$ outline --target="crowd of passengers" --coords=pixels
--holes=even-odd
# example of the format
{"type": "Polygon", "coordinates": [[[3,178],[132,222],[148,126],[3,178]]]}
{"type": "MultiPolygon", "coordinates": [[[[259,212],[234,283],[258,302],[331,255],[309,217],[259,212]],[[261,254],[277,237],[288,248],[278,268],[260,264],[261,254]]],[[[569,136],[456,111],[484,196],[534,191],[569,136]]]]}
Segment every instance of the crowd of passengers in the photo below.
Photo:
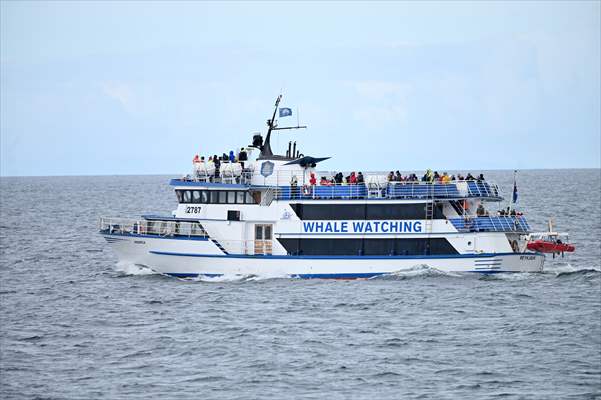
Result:
{"type": "MultiPolygon", "coordinates": [[[[195,155],[192,162],[195,167],[201,165],[206,164],[208,169],[213,169],[210,167],[214,167],[214,174],[208,177],[209,181],[213,182],[215,178],[219,178],[220,174],[220,168],[222,164],[233,163],[240,163],[242,169],[244,170],[244,164],[248,159],[248,155],[245,149],[241,148],[237,155],[231,149],[228,154],[224,153],[220,156],[216,155],[210,156],[206,161],[204,156],[195,155]]],[[[189,175],[184,178],[187,179],[192,179],[189,175]]],[[[200,177],[200,172],[197,172],[197,177],[200,177]]],[[[238,181],[239,177],[236,178],[238,181]]]]}
{"type": "Polygon", "coordinates": [[[214,164],[216,169],[218,169],[221,163],[234,163],[239,162],[244,169],[244,162],[248,160],[248,155],[245,149],[241,148],[237,155],[235,154],[233,150],[229,150],[229,154],[223,153],[221,157],[217,155],[209,156],[208,161],[205,161],[205,156],[200,156],[196,154],[193,159],[193,164],[202,163],[214,164]]]}
{"type": "MultiPolygon", "coordinates": [[[[434,183],[441,183],[445,184],[457,181],[471,181],[484,182],[485,179],[482,173],[475,177],[469,172],[465,177],[461,174],[455,175],[449,175],[446,171],[442,175],[435,171],[428,169],[420,179],[414,172],[405,176],[403,176],[397,169],[396,173],[391,170],[387,176],[387,182],[396,182],[417,183],[421,182],[434,183]]],[[[312,187],[318,184],[322,186],[345,185],[350,185],[365,184],[365,179],[362,172],[355,173],[354,171],[345,177],[341,171],[329,179],[323,175],[319,181],[313,172],[310,175],[309,183],[312,187]]],[[[293,185],[297,183],[294,176],[291,182],[293,185]]]]}
{"type": "Polygon", "coordinates": [[[418,181],[433,183],[448,183],[456,181],[476,181],[481,182],[485,181],[483,174],[479,174],[478,177],[474,177],[470,172],[465,176],[459,173],[456,177],[454,174],[450,175],[446,172],[440,174],[436,171],[432,172],[429,168],[420,179],[414,173],[404,176],[397,170],[396,173],[390,171],[387,177],[388,182],[420,182],[418,181]]]}
{"type": "MultiPolygon", "coordinates": [[[[365,180],[362,172],[355,173],[354,170],[346,177],[340,172],[335,175],[332,178],[328,179],[324,176],[322,176],[318,184],[322,186],[347,185],[357,185],[364,184],[365,180]]],[[[317,179],[314,173],[310,173],[309,184],[313,186],[317,185],[317,179]]],[[[294,176],[292,184],[296,184],[294,183],[295,178],[294,176]]]]}

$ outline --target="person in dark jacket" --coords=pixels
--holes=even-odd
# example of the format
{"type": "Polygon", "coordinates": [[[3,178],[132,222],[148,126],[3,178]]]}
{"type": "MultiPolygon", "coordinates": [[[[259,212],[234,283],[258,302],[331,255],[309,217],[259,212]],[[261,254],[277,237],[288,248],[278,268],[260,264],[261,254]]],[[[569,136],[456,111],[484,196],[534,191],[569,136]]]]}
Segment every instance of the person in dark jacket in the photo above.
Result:
{"type": "Polygon", "coordinates": [[[220,161],[219,157],[215,154],[213,157],[213,159],[215,167],[215,178],[217,178],[219,177],[220,169],[219,171],[221,161],[220,161]]]}
{"type": "Polygon", "coordinates": [[[244,162],[247,161],[248,157],[246,152],[244,148],[241,148],[241,149],[238,155],[238,160],[240,163],[243,170],[244,168],[244,162]]]}

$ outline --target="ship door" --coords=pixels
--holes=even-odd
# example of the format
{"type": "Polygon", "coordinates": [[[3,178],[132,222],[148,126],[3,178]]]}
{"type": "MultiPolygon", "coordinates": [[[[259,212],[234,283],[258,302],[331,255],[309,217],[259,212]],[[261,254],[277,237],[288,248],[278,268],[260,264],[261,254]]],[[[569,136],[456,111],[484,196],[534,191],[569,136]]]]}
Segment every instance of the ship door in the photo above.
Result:
{"type": "Polygon", "coordinates": [[[255,229],[254,254],[259,255],[259,254],[268,255],[272,254],[272,224],[256,224],[255,229]]]}

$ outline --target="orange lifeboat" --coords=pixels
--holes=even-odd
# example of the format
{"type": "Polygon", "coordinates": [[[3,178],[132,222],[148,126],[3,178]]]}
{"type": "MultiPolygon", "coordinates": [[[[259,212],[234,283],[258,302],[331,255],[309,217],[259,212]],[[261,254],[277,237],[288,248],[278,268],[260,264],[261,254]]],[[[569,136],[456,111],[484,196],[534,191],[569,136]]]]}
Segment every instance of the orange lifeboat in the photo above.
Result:
{"type": "Polygon", "coordinates": [[[575,246],[571,244],[561,242],[560,240],[556,241],[539,239],[528,243],[526,247],[530,250],[545,253],[552,253],[575,252],[575,246]]]}
{"type": "Polygon", "coordinates": [[[556,254],[563,254],[565,252],[575,252],[575,246],[569,243],[569,237],[567,233],[558,233],[553,230],[553,224],[551,220],[548,221],[548,232],[531,233],[529,237],[529,241],[527,244],[527,249],[543,253],[552,253],[554,258],[556,254]]]}

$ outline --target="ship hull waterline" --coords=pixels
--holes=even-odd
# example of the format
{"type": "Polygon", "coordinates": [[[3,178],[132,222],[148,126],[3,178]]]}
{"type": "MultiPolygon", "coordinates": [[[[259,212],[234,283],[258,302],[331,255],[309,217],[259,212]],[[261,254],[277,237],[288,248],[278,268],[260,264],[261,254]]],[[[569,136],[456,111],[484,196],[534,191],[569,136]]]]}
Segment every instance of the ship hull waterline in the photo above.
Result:
{"type": "Polygon", "coordinates": [[[482,274],[524,272],[542,272],[545,256],[539,253],[506,253],[406,256],[316,256],[264,255],[222,254],[211,241],[164,240],[166,239],[116,237],[112,235],[104,235],[117,255],[120,262],[144,266],[158,273],[183,278],[226,276],[238,275],[243,276],[255,275],[262,276],[331,279],[347,279],[368,278],[423,267],[431,268],[442,272],[457,273],[478,273],[482,274]]]}

